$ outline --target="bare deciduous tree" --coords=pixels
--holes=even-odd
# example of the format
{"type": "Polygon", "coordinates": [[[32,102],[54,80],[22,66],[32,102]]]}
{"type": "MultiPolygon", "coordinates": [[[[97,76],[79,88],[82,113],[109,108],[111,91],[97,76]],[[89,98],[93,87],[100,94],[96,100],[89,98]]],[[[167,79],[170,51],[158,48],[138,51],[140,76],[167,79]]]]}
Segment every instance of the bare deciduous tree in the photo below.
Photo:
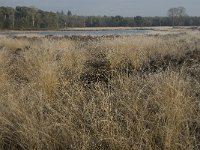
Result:
{"type": "Polygon", "coordinates": [[[31,8],[31,12],[32,20],[32,27],[35,27],[35,20],[36,16],[35,16],[38,10],[38,9],[33,6],[29,7],[31,8]]]}
{"type": "Polygon", "coordinates": [[[172,18],[172,24],[174,28],[175,24],[175,20],[177,22],[179,22],[180,18],[185,17],[183,16],[187,16],[186,9],[183,7],[178,7],[176,8],[170,8],[168,11],[168,16],[172,18]]]}

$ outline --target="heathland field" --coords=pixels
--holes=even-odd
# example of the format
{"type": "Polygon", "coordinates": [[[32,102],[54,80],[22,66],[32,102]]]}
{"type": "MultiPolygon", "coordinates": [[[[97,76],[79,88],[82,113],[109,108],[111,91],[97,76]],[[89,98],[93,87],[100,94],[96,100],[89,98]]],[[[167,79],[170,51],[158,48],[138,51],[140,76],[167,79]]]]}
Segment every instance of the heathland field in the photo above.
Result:
{"type": "Polygon", "coordinates": [[[193,33],[187,33],[172,35],[143,35],[124,37],[75,37],[71,38],[57,37],[0,37],[0,149],[4,150],[60,150],[64,149],[77,150],[107,150],[111,149],[122,150],[185,150],[200,149],[200,36],[199,32],[193,33]]]}

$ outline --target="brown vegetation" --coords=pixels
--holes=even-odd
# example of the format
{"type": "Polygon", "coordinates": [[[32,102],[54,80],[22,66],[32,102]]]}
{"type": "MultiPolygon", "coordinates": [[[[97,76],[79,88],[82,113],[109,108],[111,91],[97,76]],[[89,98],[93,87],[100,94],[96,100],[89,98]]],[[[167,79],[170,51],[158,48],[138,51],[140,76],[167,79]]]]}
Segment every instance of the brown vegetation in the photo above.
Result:
{"type": "Polygon", "coordinates": [[[35,149],[39,150],[52,149],[81,149],[85,150],[100,149],[133,149],[137,150],[150,149],[188,149],[199,149],[200,133],[200,44],[200,36],[197,34],[184,34],[186,35],[141,36],[92,39],[78,40],[51,37],[47,38],[0,38],[0,149],[10,150],[23,149],[31,150],[35,149]]]}

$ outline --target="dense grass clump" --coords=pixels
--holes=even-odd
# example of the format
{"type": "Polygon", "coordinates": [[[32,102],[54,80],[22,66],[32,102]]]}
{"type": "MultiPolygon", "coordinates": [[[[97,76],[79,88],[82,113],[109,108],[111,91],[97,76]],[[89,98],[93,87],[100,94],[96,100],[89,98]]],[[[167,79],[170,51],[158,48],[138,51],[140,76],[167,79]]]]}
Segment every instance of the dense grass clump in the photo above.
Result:
{"type": "Polygon", "coordinates": [[[0,149],[11,150],[31,150],[78,149],[88,150],[96,149],[135,149],[139,150],[148,149],[199,149],[200,147],[200,73],[200,36],[197,34],[187,34],[180,36],[167,35],[165,36],[146,36],[101,38],[85,41],[62,38],[57,38],[53,37],[47,38],[0,38],[0,149]]]}

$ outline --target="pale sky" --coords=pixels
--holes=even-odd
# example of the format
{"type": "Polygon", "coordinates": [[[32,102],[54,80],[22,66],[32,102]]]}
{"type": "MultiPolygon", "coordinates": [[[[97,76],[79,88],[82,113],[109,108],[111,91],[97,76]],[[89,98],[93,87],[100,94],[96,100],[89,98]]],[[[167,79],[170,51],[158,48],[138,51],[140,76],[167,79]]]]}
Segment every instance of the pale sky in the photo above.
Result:
{"type": "Polygon", "coordinates": [[[73,14],[90,16],[91,15],[102,15],[113,16],[117,15],[126,16],[138,16],[136,15],[145,16],[166,16],[169,8],[182,6],[186,8],[188,15],[193,16],[200,16],[200,0],[0,0],[0,6],[13,6],[11,7],[20,6],[34,6],[40,9],[46,10],[49,11],[59,11],[64,10],[62,11],[67,12],[67,10],[71,10],[73,14]]]}

